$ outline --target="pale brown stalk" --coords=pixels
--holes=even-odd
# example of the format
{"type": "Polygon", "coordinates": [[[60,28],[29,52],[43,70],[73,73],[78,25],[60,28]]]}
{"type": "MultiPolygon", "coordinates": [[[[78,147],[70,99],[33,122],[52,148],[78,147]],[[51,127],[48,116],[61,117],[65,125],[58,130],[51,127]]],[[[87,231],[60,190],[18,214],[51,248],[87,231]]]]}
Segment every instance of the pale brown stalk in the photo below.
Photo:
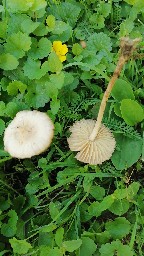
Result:
{"type": "Polygon", "coordinates": [[[103,98],[100,107],[96,123],[91,134],[89,138],[90,141],[94,141],[96,137],[101,126],[101,124],[104,113],[106,106],[107,101],[114,85],[120,74],[124,65],[130,57],[135,49],[137,44],[140,40],[139,38],[132,40],[126,37],[127,38],[122,38],[121,41],[120,50],[121,50],[119,59],[118,60],[117,65],[113,74],[108,84],[108,86],[103,96],[103,98]]]}

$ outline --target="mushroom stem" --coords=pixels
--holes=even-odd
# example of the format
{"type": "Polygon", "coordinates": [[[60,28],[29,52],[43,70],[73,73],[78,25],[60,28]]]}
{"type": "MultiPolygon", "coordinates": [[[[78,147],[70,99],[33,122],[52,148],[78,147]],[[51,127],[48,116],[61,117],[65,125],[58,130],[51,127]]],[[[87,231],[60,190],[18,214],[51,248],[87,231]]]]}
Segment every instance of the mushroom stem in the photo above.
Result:
{"type": "Polygon", "coordinates": [[[120,44],[121,53],[117,63],[117,65],[113,74],[108,84],[108,86],[103,96],[102,100],[98,114],[97,120],[94,127],[92,132],[89,138],[90,141],[94,141],[96,137],[101,126],[101,124],[104,113],[106,106],[107,101],[114,85],[120,74],[124,65],[130,57],[133,52],[134,51],[137,44],[140,40],[139,38],[132,40],[126,37],[121,39],[121,46],[120,44]]]}

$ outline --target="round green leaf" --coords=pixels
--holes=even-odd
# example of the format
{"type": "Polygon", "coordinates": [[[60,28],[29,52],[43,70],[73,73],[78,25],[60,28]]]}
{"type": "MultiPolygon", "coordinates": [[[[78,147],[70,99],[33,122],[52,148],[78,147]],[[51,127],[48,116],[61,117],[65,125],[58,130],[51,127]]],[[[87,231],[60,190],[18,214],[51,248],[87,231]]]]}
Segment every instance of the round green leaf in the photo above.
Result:
{"type": "Polygon", "coordinates": [[[11,245],[12,249],[13,247],[13,252],[16,254],[23,255],[21,254],[25,254],[30,250],[28,249],[32,248],[31,244],[29,243],[25,240],[17,240],[15,237],[9,240],[9,241],[11,245]]]}
{"type": "Polygon", "coordinates": [[[14,118],[17,113],[19,110],[18,105],[17,104],[13,102],[9,102],[6,107],[5,113],[8,114],[6,115],[12,118],[14,118]]]}
{"type": "Polygon", "coordinates": [[[63,66],[60,60],[59,59],[59,58],[56,54],[55,52],[51,52],[48,59],[48,67],[49,71],[54,72],[60,72],[61,71],[63,66]]]}
{"type": "Polygon", "coordinates": [[[89,194],[90,193],[95,199],[100,200],[102,200],[105,195],[105,189],[103,187],[97,186],[91,186],[89,194]]]}
{"type": "Polygon", "coordinates": [[[122,199],[124,200],[115,200],[114,202],[109,209],[109,211],[110,211],[116,215],[119,215],[120,216],[127,212],[129,208],[129,203],[127,199],[122,199]]]}
{"type": "Polygon", "coordinates": [[[107,231],[109,232],[112,237],[112,238],[116,239],[120,239],[124,237],[128,234],[129,234],[130,230],[130,223],[126,218],[122,217],[119,217],[117,218],[113,221],[108,221],[105,226],[107,231]]]}
{"type": "Polygon", "coordinates": [[[64,233],[64,228],[60,227],[61,228],[58,228],[56,232],[55,237],[56,244],[60,247],[61,247],[63,239],[64,233]]]}
{"type": "Polygon", "coordinates": [[[51,31],[52,30],[55,28],[55,17],[53,15],[49,15],[46,20],[46,23],[51,31]]]}
{"type": "Polygon", "coordinates": [[[124,245],[118,240],[114,241],[110,243],[107,243],[102,245],[99,251],[100,252],[100,256],[116,256],[114,255],[121,256],[125,255],[132,256],[133,256],[133,253],[128,245],[124,245]]]}
{"type": "Polygon", "coordinates": [[[119,79],[116,81],[111,93],[114,98],[119,101],[123,100],[124,99],[130,99],[134,100],[135,99],[134,94],[132,88],[132,86],[130,85],[131,84],[122,79],[119,79]]]}
{"type": "Polygon", "coordinates": [[[81,246],[82,242],[82,240],[81,239],[77,239],[77,240],[64,241],[62,245],[65,250],[69,252],[72,252],[76,250],[81,246]]]}
{"type": "Polygon", "coordinates": [[[1,228],[1,234],[2,234],[7,237],[11,237],[15,235],[16,234],[17,226],[18,217],[16,212],[14,210],[10,210],[8,213],[8,215],[9,219],[7,223],[3,223],[2,227],[1,228]]]}
{"type": "Polygon", "coordinates": [[[12,55],[8,53],[3,53],[5,54],[1,54],[0,57],[0,68],[6,70],[12,70],[16,69],[19,63],[17,59],[12,55]]]}
{"type": "Polygon", "coordinates": [[[7,7],[10,11],[10,12],[14,13],[12,12],[16,12],[23,11],[21,12],[29,10],[29,8],[33,5],[35,1],[33,0],[20,0],[22,1],[16,0],[7,0],[7,7]]]}
{"type": "Polygon", "coordinates": [[[80,256],[92,256],[96,250],[96,246],[97,247],[93,240],[88,237],[83,237],[82,240],[82,244],[80,248],[80,256]]]}
{"type": "Polygon", "coordinates": [[[12,81],[7,87],[7,91],[9,95],[17,95],[20,91],[20,93],[24,93],[27,87],[28,86],[24,84],[20,81],[12,81]]]}
{"type": "Polygon", "coordinates": [[[17,58],[22,58],[25,54],[25,52],[29,50],[31,45],[31,38],[25,33],[23,33],[19,31],[18,33],[14,33],[10,36],[8,37],[7,42],[4,46],[4,47],[6,51],[7,52],[13,55],[17,58]]]}
{"type": "Polygon", "coordinates": [[[136,101],[128,99],[124,99],[123,101],[122,99],[121,106],[121,113],[123,118],[127,124],[132,126],[140,122],[144,119],[144,113],[143,109],[136,101]]]}
{"type": "Polygon", "coordinates": [[[120,134],[115,134],[115,136],[117,147],[113,154],[111,159],[113,163],[117,170],[122,170],[131,166],[136,162],[137,162],[140,157],[142,153],[142,140],[140,139],[132,139],[128,137],[124,136],[120,134]]]}
{"type": "Polygon", "coordinates": [[[83,49],[81,45],[77,43],[75,43],[72,48],[72,51],[74,55],[80,55],[83,49]]]}

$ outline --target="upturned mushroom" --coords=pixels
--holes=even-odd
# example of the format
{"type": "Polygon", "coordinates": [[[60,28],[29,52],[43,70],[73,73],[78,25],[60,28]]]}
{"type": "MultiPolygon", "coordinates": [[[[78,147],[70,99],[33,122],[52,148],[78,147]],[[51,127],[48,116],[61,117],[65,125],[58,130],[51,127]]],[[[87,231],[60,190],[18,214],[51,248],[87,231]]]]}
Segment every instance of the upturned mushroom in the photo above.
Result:
{"type": "Polygon", "coordinates": [[[89,119],[87,120],[83,119],[75,123],[70,128],[71,136],[67,139],[69,147],[72,151],[79,151],[76,155],[76,159],[82,162],[91,164],[92,165],[102,164],[104,161],[109,160],[113,153],[116,145],[116,141],[111,132],[107,127],[102,124],[102,120],[106,106],[107,101],[117,78],[118,78],[123,67],[130,57],[135,49],[137,45],[140,40],[139,37],[133,40],[128,38],[129,37],[125,37],[121,39],[120,48],[120,55],[113,75],[110,80],[107,88],[103,96],[98,114],[96,121],[89,119]]]}
{"type": "Polygon", "coordinates": [[[33,111],[24,110],[17,113],[16,116],[8,126],[5,130],[4,135],[4,149],[13,157],[21,159],[28,158],[30,158],[35,155],[38,155],[43,152],[50,146],[54,133],[54,126],[52,121],[46,113],[43,113],[35,110],[33,111]]]}

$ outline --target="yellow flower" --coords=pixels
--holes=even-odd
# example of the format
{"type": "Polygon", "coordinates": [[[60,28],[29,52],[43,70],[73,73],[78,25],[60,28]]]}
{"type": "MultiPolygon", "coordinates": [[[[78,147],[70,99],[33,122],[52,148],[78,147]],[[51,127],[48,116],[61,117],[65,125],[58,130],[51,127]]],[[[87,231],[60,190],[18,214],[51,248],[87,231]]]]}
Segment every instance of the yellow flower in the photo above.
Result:
{"type": "Polygon", "coordinates": [[[58,56],[61,62],[65,61],[66,60],[66,56],[65,56],[68,51],[68,49],[66,45],[67,44],[63,44],[63,46],[61,41],[54,41],[53,44],[52,48],[58,56]]]}

